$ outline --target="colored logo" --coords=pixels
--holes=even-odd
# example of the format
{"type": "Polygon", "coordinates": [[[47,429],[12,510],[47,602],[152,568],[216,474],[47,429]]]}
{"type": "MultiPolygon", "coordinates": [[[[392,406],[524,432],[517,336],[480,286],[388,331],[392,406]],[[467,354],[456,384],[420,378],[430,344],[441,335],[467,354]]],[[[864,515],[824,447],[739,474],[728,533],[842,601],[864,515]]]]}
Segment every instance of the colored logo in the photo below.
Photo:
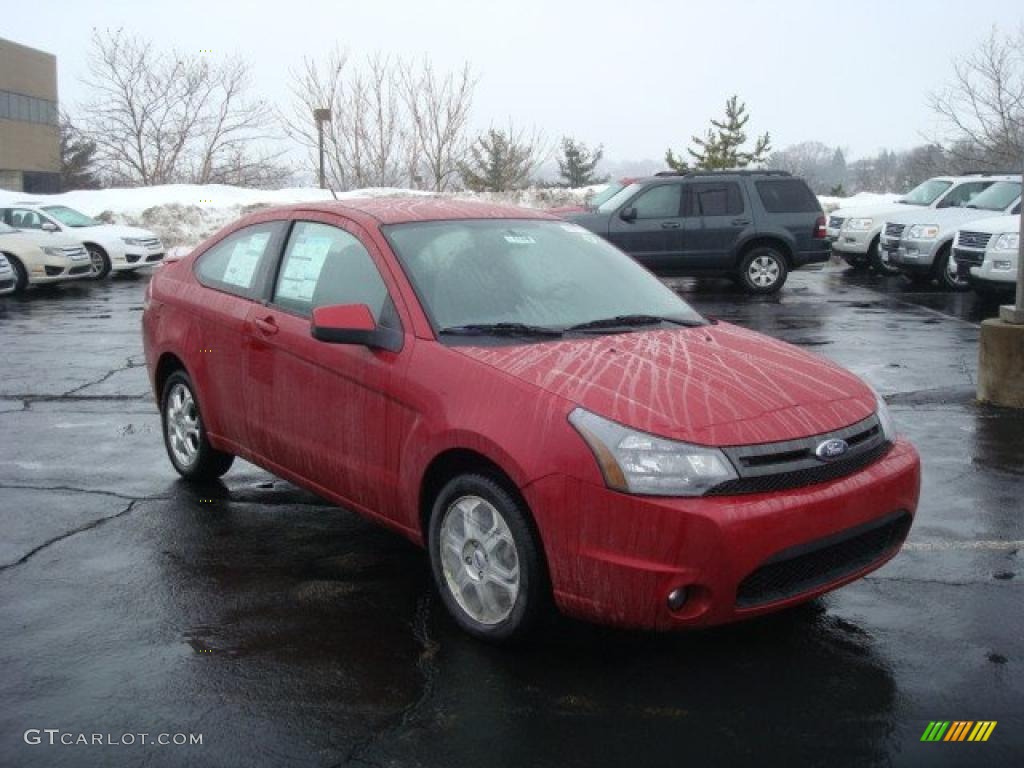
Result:
{"type": "Polygon", "coordinates": [[[922,742],[953,741],[959,742],[968,741],[980,742],[988,740],[998,721],[931,721],[920,739],[922,742]]]}
{"type": "Polygon", "coordinates": [[[815,450],[815,454],[817,458],[823,461],[831,461],[839,458],[846,454],[849,448],[848,444],[845,440],[839,439],[829,439],[819,444],[815,450]]]}

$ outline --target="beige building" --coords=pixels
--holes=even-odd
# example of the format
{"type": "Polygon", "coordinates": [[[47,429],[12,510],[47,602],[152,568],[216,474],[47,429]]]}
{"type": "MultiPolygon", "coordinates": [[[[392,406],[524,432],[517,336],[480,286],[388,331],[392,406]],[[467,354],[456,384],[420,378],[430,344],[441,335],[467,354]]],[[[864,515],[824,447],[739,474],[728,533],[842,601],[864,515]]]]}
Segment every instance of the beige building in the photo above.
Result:
{"type": "Polygon", "coordinates": [[[0,38],[0,189],[40,193],[58,192],[60,184],[60,153],[56,59],[54,55],[0,38]]]}

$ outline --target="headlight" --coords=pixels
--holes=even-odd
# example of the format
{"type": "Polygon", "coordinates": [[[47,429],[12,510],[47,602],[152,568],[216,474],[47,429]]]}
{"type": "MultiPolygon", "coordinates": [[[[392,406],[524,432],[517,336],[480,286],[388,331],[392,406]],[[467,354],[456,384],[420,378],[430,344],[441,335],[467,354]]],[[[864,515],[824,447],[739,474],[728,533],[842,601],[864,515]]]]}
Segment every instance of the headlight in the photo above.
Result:
{"type": "Polygon", "coordinates": [[[569,420],[593,451],[608,487],[628,493],[668,496],[699,496],[720,483],[737,478],[737,474],[728,460],[720,450],[673,441],[640,432],[603,418],[578,407],[569,415],[569,420]]]}
{"type": "Polygon", "coordinates": [[[47,255],[53,257],[60,258],[66,255],[62,249],[58,247],[41,247],[41,250],[47,255]]]}
{"type": "Polygon", "coordinates": [[[1000,251],[1019,251],[1019,233],[1007,233],[997,236],[990,249],[1000,251]]]}
{"type": "Polygon", "coordinates": [[[882,432],[885,438],[890,442],[895,441],[897,434],[894,422],[887,404],[882,396],[877,392],[875,392],[877,407],[877,415],[882,432]]]}
{"type": "Polygon", "coordinates": [[[907,233],[907,238],[919,240],[934,240],[938,235],[939,231],[939,227],[935,225],[915,225],[910,227],[907,233]]]}
{"type": "Polygon", "coordinates": [[[871,218],[853,218],[847,220],[846,225],[845,225],[847,229],[859,231],[864,231],[872,229],[875,221],[871,218]]]}
{"type": "Polygon", "coordinates": [[[132,246],[142,246],[142,240],[138,238],[121,238],[122,242],[127,245],[132,246]]]}

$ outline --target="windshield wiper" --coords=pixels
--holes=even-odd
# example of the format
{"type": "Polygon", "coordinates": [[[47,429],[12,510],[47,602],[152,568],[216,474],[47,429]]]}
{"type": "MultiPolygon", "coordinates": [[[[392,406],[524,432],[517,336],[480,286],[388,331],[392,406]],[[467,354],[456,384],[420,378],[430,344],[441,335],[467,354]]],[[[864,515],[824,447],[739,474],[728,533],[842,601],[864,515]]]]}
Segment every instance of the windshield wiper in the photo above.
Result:
{"type": "Polygon", "coordinates": [[[657,325],[663,323],[669,323],[685,327],[696,327],[704,325],[704,322],[675,319],[660,316],[641,314],[628,314],[598,319],[574,325],[564,329],[568,331],[579,331],[638,326],[657,325]]]}
{"type": "Polygon", "coordinates": [[[469,336],[478,335],[513,336],[560,337],[564,334],[555,328],[510,322],[499,322],[497,323],[483,323],[444,327],[439,330],[439,334],[450,335],[464,335],[469,336]]]}

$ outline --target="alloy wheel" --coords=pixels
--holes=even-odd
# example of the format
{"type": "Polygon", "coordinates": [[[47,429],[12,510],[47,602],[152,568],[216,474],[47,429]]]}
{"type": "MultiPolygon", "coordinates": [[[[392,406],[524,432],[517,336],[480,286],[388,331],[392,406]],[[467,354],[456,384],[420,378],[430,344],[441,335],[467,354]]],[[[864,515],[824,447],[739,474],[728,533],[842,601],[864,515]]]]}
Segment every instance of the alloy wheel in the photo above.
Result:
{"type": "Polygon", "coordinates": [[[169,444],[176,460],[185,468],[191,467],[197,459],[200,448],[200,426],[198,412],[191,390],[179,381],[173,387],[167,399],[166,414],[166,427],[169,444]]]}
{"type": "Polygon", "coordinates": [[[753,259],[750,264],[747,271],[748,277],[751,283],[759,288],[767,288],[772,286],[778,281],[781,271],[778,261],[773,257],[766,255],[762,255],[753,259]]]}

